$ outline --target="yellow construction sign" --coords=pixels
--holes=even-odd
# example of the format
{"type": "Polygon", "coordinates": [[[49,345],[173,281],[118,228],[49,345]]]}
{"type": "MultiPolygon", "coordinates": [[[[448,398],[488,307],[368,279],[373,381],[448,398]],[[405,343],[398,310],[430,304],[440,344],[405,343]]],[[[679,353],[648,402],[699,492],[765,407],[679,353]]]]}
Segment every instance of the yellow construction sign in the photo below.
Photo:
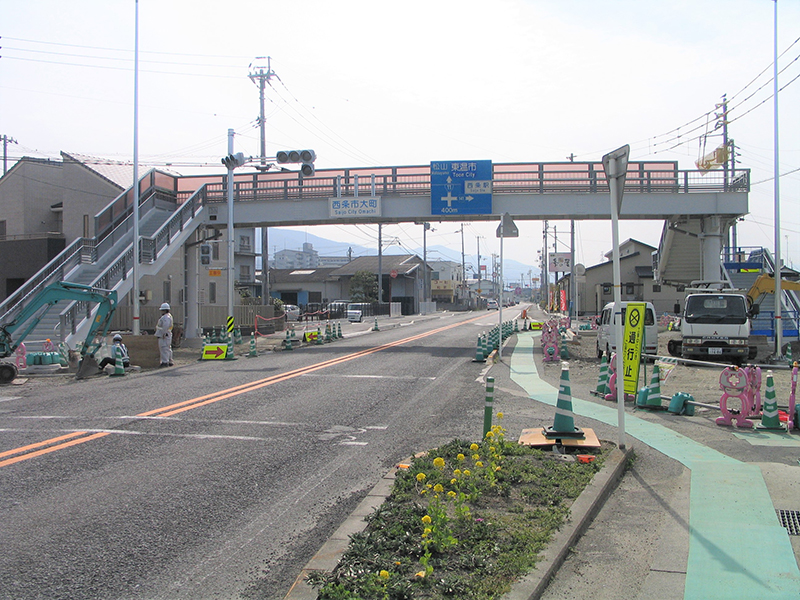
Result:
{"type": "Polygon", "coordinates": [[[202,360],[209,360],[226,359],[228,348],[227,344],[206,344],[203,348],[202,360]]]}
{"type": "Polygon", "coordinates": [[[625,394],[637,395],[641,355],[643,340],[646,303],[629,302],[624,312],[623,359],[624,390],[625,394]]]}

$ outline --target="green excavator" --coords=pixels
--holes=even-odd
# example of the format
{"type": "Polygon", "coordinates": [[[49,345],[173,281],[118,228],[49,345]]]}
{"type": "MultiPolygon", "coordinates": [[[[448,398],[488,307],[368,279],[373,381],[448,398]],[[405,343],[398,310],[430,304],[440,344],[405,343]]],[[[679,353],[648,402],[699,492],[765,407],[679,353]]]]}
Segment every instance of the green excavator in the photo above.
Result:
{"type": "Polygon", "coordinates": [[[117,305],[117,292],[69,282],[57,282],[48,286],[32,299],[11,321],[0,323],[0,384],[9,383],[15,379],[18,374],[17,366],[12,362],[1,360],[11,356],[53,306],[61,300],[72,300],[81,302],[94,303],[98,305],[84,342],[80,350],[81,359],[76,377],[79,379],[89,372],[97,372],[98,364],[94,356],[101,346],[110,324],[110,320],[117,305]]]}

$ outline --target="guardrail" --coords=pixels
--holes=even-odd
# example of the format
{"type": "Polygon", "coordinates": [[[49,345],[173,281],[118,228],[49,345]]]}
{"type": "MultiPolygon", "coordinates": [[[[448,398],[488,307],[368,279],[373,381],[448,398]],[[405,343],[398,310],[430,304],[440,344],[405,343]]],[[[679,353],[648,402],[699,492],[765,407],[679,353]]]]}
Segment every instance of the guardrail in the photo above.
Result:
{"type": "MultiPolygon", "coordinates": [[[[236,175],[234,181],[234,197],[239,202],[269,200],[299,200],[304,198],[368,196],[375,195],[423,195],[431,193],[430,166],[409,166],[336,170],[318,170],[313,178],[300,178],[297,172],[247,173],[236,175]]],[[[493,165],[492,193],[497,195],[522,193],[533,194],[572,193],[582,194],[609,193],[609,188],[601,163],[515,163],[493,165]]],[[[629,162],[625,188],[625,193],[675,193],[748,192],[750,184],[750,170],[741,170],[732,174],[720,171],[679,170],[676,162],[629,162]]],[[[227,202],[227,185],[224,175],[210,180],[204,177],[207,203],[227,202]]]]}

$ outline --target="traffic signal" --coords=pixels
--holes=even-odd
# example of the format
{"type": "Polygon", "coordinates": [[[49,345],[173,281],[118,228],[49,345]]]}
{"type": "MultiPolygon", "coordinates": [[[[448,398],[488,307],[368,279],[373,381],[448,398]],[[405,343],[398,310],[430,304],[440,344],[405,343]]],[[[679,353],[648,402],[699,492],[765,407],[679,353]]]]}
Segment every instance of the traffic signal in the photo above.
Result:
{"type": "Polygon", "coordinates": [[[304,177],[312,177],[315,173],[314,162],[316,158],[316,154],[313,150],[307,149],[303,150],[279,151],[276,156],[276,160],[278,164],[295,163],[301,163],[300,172],[304,177]]]}
{"type": "Polygon", "coordinates": [[[236,168],[244,165],[246,161],[245,160],[244,153],[240,152],[235,154],[230,154],[221,159],[222,164],[225,165],[227,169],[232,170],[236,168]]]}
{"type": "Polygon", "coordinates": [[[209,265],[211,262],[211,248],[210,244],[204,243],[206,244],[201,244],[200,249],[200,256],[202,265],[209,265]]]}

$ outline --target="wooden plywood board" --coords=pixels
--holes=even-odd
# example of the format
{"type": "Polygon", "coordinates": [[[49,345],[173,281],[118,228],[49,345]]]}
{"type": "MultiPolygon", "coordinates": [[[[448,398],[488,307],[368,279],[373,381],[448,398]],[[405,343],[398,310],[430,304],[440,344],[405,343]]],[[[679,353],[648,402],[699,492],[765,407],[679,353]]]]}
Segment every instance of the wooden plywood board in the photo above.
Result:
{"type": "Polygon", "coordinates": [[[565,447],[601,448],[601,444],[597,436],[593,430],[589,428],[582,428],[584,435],[584,439],[566,438],[547,438],[544,434],[544,427],[523,429],[517,442],[522,445],[533,446],[551,446],[558,443],[565,447]]]}

